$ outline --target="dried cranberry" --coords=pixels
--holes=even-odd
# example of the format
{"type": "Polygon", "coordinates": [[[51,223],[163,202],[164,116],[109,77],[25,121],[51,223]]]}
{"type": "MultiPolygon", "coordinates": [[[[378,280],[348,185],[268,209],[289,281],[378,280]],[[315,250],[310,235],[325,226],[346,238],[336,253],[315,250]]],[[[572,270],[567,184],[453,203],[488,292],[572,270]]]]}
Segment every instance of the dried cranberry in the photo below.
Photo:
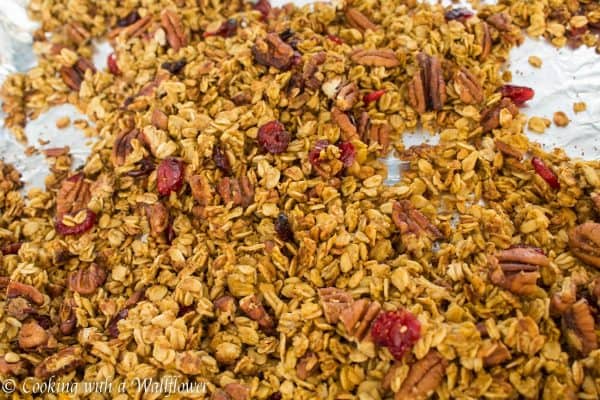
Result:
{"type": "Polygon", "coordinates": [[[160,162],[157,171],[157,189],[159,194],[165,196],[174,191],[176,192],[180,190],[183,184],[184,172],[184,163],[180,160],[173,158],[167,158],[160,162]]]}
{"type": "Polygon", "coordinates": [[[474,14],[470,9],[461,7],[462,8],[457,8],[450,10],[445,13],[445,18],[447,21],[454,20],[458,20],[462,22],[463,22],[475,15],[474,14]]]}
{"type": "Polygon", "coordinates": [[[396,360],[401,360],[405,353],[411,349],[420,338],[421,326],[416,317],[408,311],[403,310],[383,312],[376,318],[371,327],[371,334],[374,341],[378,345],[387,347],[396,360]]]}
{"type": "Polygon", "coordinates": [[[50,329],[53,325],[51,318],[47,315],[40,314],[36,314],[32,316],[40,326],[44,329],[50,329]]]}
{"type": "Polygon", "coordinates": [[[172,221],[169,221],[169,222],[165,231],[166,240],[169,245],[174,241],[177,235],[173,227],[172,221]]]}
{"type": "Polygon", "coordinates": [[[3,255],[16,254],[17,254],[23,243],[19,242],[14,242],[16,243],[10,243],[3,245],[0,251],[3,255]]]}
{"type": "Polygon", "coordinates": [[[279,392],[274,392],[269,396],[268,400],[281,400],[282,398],[282,394],[279,392]]]}
{"type": "Polygon", "coordinates": [[[272,7],[271,6],[269,1],[267,0],[258,0],[254,5],[253,9],[259,11],[262,15],[262,19],[265,20],[267,19],[270,13],[272,7]]]}
{"type": "Polygon", "coordinates": [[[556,189],[560,189],[560,184],[557,175],[547,166],[545,164],[541,159],[537,157],[533,157],[531,161],[533,167],[536,173],[542,177],[548,184],[551,188],[556,189]]]}
{"type": "Polygon", "coordinates": [[[237,20],[234,18],[230,18],[221,24],[217,30],[213,32],[204,32],[203,37],[205,38],[213,36],[220,36],[226,38],[231,37],[235,35],[237,31],[237,20]]]}
{"type": "Polygon", "coordinates": [[[140,19],[140,14],[135,10],[131,12],[126,16],[118,21],[117,24],[120,27],[125,27],[131,25],[136,22],[140,19]]]}
{"type": "Polygon", "coordinates": [[[118,66],[116,57],[115,53],[112,53],[108,55],[107,60],[107,65],[110,72],[114,75],[120,75],[121,73],[120,69],[118,66]]]}
{"type": "Polygon", "coordinates": [[[119,336],[118,323],[120,321],[123,319],[127,318],[129,309],[125,308],[124,308],[112,317],[108,324],[107,329],[107,330],[109,334],[112,338],[116,338],[119,336]]]}
{"type": "Polygon", "coordinates": [[[73,226],[69,226],[65,225],[62,221],[63,215],[56,218],[55,224],[55,228],[58,233],[62,235],[76,235],[81,234],[91,229],[94,225],[96,221],[96,214],[92,211],[85,208],[86,216],[83,222],[77,225],[73,226]]]}
{"type": "Polygon", "coordinates": [[[341,38],[337,36],[332,34],[328,34],[327,37],[329,40],[339,45],[342,45],[344,42],[341,38]]]}
{"type": "Polygon", "coordinates": [[[369,104],[378,100],[386,93],[386,90],[382,89],[381,90],[377,90],[364,95],[363,100],[364,103],[368,105],[369,104]]]}
{"type": "Polygon", "coordinates": [[[294,237],[288,217],[284,213],[280,213],[277,218],[275,222],[275,230],[279,239],[286,242],[293,242],[294,237]]]}
{"type": "Polygon", "coordinates": [[[218,168],[225,174],[230,175],[231,173],[231,166],[227,157],[220,145],[215,145],[213,148],[213,160],[218,168]]]}
{"type": "Polygon", "coordinates": [[[139,169],[127,172],[127,175],[133,177],[140,177],[149,175],[155,168],[154,163],[148,158],[144,158],[138,162],[139,166],[140,166],[139,169]]]}
{"type": "Polygon", "coordinates": [[[287,42],[287,41],[293,37],[295,33],[294,32],[291,28],[288,28],[286,29],[280,33],[279,32],[279,36],[282,40],[287,42]]]}
{"type": "Polygon", "coordinates": [[[325,140],[318,140],[310,151],[308,156],[309,158],[309,162],[314,166],[318,166],[320,163],[320,155],[322,151],[326,149],[329,145],[329,141],[325,140]]]}
{"type": "Polygon", "coordinates": [[[350,142],[343,142],[338,144],[338,148],[340,149],[340,159],[343,163],[346,168],[352,165],[356,157],[356,151],[354,145],[350,142]]]}
{"type": "Polygon", "coordinates": [[[262,149],[272,154],[279,154],[285,152],[291,139],[290,133],[286,131],[284,125],[280,122],[276,120],[273,120],[261,126],[258,131],[257,139],[259,144],[262,149]]]}
{"type": "Polygon", "coordinates": [[[187,306],[180,305],[179,308],[177,315],[177,319],[178,318],[182,317],[190,312],[194,311],[196,307],[194,306],[196,305],[192,304],[187,306]]]}
{"type": "Polygon", "coordinates": [[[521,105],[527,101],[533,98],[535,93],[533,89],[528,87],[523,86],[511,85],[505,85],[501,87],[501,93],[503,97],[507,97],[511,99],[516,105],[521,105]]]}
{"type": "Polygon", "coordinates": [[[182,59],[172,62],[165,62],[161,64],[161,68],[162,68],[166,70],[175,75],[179,73],[184,68],[187,63],[187,59],[182,59]]]}

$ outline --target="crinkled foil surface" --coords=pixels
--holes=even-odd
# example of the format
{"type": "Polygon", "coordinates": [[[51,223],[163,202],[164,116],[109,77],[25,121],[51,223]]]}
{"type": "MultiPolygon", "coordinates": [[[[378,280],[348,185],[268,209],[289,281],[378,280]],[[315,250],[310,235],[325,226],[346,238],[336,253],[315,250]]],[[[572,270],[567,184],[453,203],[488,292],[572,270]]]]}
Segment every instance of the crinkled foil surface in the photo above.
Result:
{"type": "MultiPolygon", "coordinates": [[[[566,48],[556,49],[544,41],[527,38],[523,45],[513,50],[506,67],[513,72],[513,84],[530,86],[535,89],[536,95],[522,111],[529,116],[545,117],[551,119],[555,111],[564,111],[572,121],[567,128],[561,128],[553,125],[543,134],[528,132],[531,139],[540,143],[548,150],[560,146],[572,157],[590,160],[600,157],[600,56],[592,49],[584,47],[574,50],[566,48]],[[530,66],[527,58],[534,54],[544,60],[540,69],[530,66]],[[573,113],[573,102],[583,101],[587,103],[587,111],[577,114],[573,113]]],[[[32,48],[32,33],[38,26],[27,17],[26,8],[27,0],[0,0],[0,84],[10,73],[27,70],[37,64],[32,48]]],[[[60,130],[55,127],[56,119],[67,115],[73,120],[86,118],[72,106],[65,105],[52,109],[34,121],[29,121],[26,128],[29,144],[39,149],[69,145],[75,166],[81,165],[89,154],[90,139],[83,136],[82,132],[72,125],[60,130]],[[41,146],[38,139],[50,141],[47,145],[41,146]]],[[[25,146],[17,142],[3,124],[3,114],[0,109],[0,158],[15,165],[21,173],[27,189],[34,187],[44,188],[44,179],[48,171],[48,166],[42,154],[28,156],[24,154],[25,146]]],[[[405,134],[403,139],[406,146],[427,142],[436,143],[437,137],[421,132],[405,134]]],[[[388,182],[393,183],[399,179],[401,171],[401,162],[392,156],[387,161],[389,168],[388,182]]],[[[97,68],[105,68],[105,61],[111,47],[99,42],[94,59],[97,68]]],[[[271,0],[274,7],[290,1],[287,0],[271,0]]],[[[292,0],[297,5],[308,4],[311,0],[292,0]]],[[[444,0],[444,5],[451,2],[444,0]]]]}

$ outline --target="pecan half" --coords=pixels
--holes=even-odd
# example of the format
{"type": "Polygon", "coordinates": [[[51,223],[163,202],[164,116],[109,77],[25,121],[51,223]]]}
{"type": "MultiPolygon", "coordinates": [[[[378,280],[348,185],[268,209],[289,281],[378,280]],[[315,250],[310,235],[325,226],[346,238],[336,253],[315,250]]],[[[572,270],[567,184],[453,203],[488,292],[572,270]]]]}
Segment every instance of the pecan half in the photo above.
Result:
{"type": "Polygon", "coordinates": [[[333,287],[319,289],[318,291],[321,303],[323,308],[326,321],[331,324],[336,324],[338,321],[341,313],[344,309],[348,308],[353,301],[352,296],[343,290],[333,287]]]}
{"type": "Polygon", "coordinates": [[[336,96],[335,103],[336,107],[343,111],[347,111],[351,109],[356,103],[358,99],[359,95],[358,88],[355,82],[351,82],[341,87],[336,96]]]}
{"type": "Polygon", "coordinates": [[[18,339],[19,347],[24,350],[29,350],[43,347],[49,342],[50,336],[45,329],[40,326],[36,321],[30,321],[22,326],[19,332],[18,339]]]}
{"type": "Polygon", "coordinates": [[[303,356],[298,362],[296,366],[296,374],[301,380],[306,380],[315,369],[318,365],[318,358],[314,352],[309,352],[303,356]]]}
{"type": "Polygon", "coordinates": [[[252,53],[256,62],[259,64],[266,66],[271,66],[281,70],[286,70],[290,68],[292,64],[294,56],[294,50],[291,46],[281,39],[279,35],[275,33],[269,33],[264,39],[258,37],[252,49],[252,53]]]}
{"type": "Polygon", "coordinates": [[[345,326],[347,332],[353,337],[360,341],[364,339],[368,332],[370,326],[381,310],[381,305],[376,301],[372,301],[365,299],[360,299],[355,301],[348,307],[341,311],[339,318],[345,326]]]}
{"type": "Polygon", "coordinates": [[[240,205],[246,207],[253,203],[254,197],[254,189],[248,178],[245,175],[240,178],[234,178],[226,177],[222,178],[217,187],[218,192],[225,204],[232,203],[234,207],[240,205]]]}
{"type": "Polygon", "coordinates": [[[498,150],[503,154],[514,158],[518,160],[522,160],[524,154],[521,150],[514,147],[498,139],[495,139],[494,143],[497,150],[498,150]]]}
{"type": "Polygon", "coordinates": [[[490,16],[486,19],[487,23],[488,23],[500,31],[507,31],[511,30],[511,25],[512,19],[507,13],[501,12],[500,13],[496,13],[490,16]]]}
{"type": "Polygon", "coordinates": [[[350,141],[358,137],[358,133],[356,128],[352,122],[347,114],[340,109],[336,107],[334,107],[331,112],[331,116],[333,121],[339,126],[342,140],[346,141],[350,141]]]}
{"type": "Polygon", "coordinates": [[[483,358],[483,365],[486,367],[490,367],[494,366],[499,365],[511,359],[511,354],[507,347],[500,341],[487,341],[484,345],[479,352],[479,357],[483,358]]]}
{"type": "Polygon", "coordinates": [[[359,49],[350,54],[350,59],[354,62],[361,65],[368,66],[391,68],[399,66],[400,62],[393,50],[389,49],[359,49]]]}
{"type": "Polygon", "coordinates": [[[188,178],[188,182],[192,193],[193,198],[202,206],[207,206],[212,202],[213,196],[213,191],[211,186],[206,176],[202,174],[203,175],[193,175],[188,178]]]}
{"type": "Polygon", "coordinates": [[[517,107],[510,99],[506,98],[502,98],[497,104],[491,106],[484,109],[481,113],[480,125],[483,129],[483,132],[487,132],[497,128],[500,126],[500,111],[503,109],[507,109],[515,117],[519,112],[517,107]]]}
{"type": "Polygon", "coordinates": [[[390,136],[392,129],[390,125],[386,123],[375,123],[370,125],[368,132],[369,138],[369,143],[378,143],[381,147],[379,154],[384,155],[388,153],[390,145],[390,136]]]}
{"type": "Polygon", "coordinates": [[[267,312],[258,298],[254,295],[250,295],[241,299],[239,303],[241,310],[250,318],[258,323],[260,327],[269,330],[274,327],[274,322],[271,316],[267,312]]]}
{"type": "Polygon", "coordinates": [[[373,23],[362,13],[358,9],[354,8],[347,8],[345,12],[345,16],[348,23],[352,27],[357,29],[363,32],[367,30],[375,30],[379,27],[373,23]]]}
{"type": "Polygon", "coordinates": [[[35,368],[34,373],[35,377],[42,379],[46,379],[51,376],[64,374],[72,371],[84,363],[82,356],[83,352],[82,348],[78,346],[72,346],[63,349],[41,361],[35,368]]]}
{"type": "Polygon", "coordinates": [[[69,289],[82,295],[90,295],[94,293],[98,287],[100,287],[105,281],[107,277],[107,272],[104,268],[93,262],[89,267],[70,274],[68,278],[68,285],[69,289]]]}
{"type": "Polygon", "coordinates": [[[186,46],[188,42],[187,34],[186,33],[180,17],[175,11],[169,10],[164,10],[161,14],[161,25],[164,29],[166,33],[168,44],[169,42],[170,47],[177,51],[181,48],[186,46]]]}
{"type": "Polygon", "coordinates": [[[22,297],[16,297],[8,300],[6,304],[6,311],[8,315],[12,316],[20,321],[26,320],[25,319],[36,312],[36,308],[33,307],[28,300],[22,297]]]}
{"type": "Polygon", "coordinates": [[[90,39],[91,35],[85,28],[78,23],[74,22],[65,25],[65,32],[68,38],[76,44],[80,45],[86,42],[90,39]]]}
{"type": "Polygon", "coordinates": [[[127,156],[133,151],[133,147],[131,142],[133,139],[137,139],[142,143],[143,134],[137,129],[126,129],[118,134],[113,145],[111,156],[111,160],[114,166],[117,167],[122,166],[126,161],[127,156]]]}
{"type": "Polygon", "coordinates": [[[415,208],[409,200],[402,200],[394,202],[392,213],[392,219],[397,228],[399,229],[401,234],[411,233],[417,235],[425,234],[434,240],[443,238],[442,232],[434,225],[430,222],[428,218],[415,208]]]}
{"type": "Polygon", "coordinates": [[[14,281],[10,281],[7,286],[7,298],[23,297],[38,306],[44,305],[44,297],[41,292],[33,286],[14,281]]]}
{"type": "Polygon", "coordinates": [[[586,222],[570,230],[569,235],[569,245],[572,253],[581,260],[589,265],[600,268],[600,223],[586,222]]]}
{"type": "Polygon", "coordinates": [[[479,36],[479,43],[482,49],[480,54],[479,59],[483,61],[491,54],[492,42],[491,36],[488,24],[485,22],[481,22],[476,30],[476,36],[479,36]]]}
{"type": "Polygon", "coordinates": [[[169,211],[165,205],[161,201],[157,201],[157,202],[151,205],[146,205],[145,208],[146,213],[149,223],[152,236],[158,236],[162,234],[168,226],[170,221],[169,215],[169,211]]]}
{"type": "Polygon", "coordinates": [[[412,107],[420,114],[433,110],[440,111],[447,100],[446,88],[446,84],[443,77],[441,65],[439,58],[434,56],[430,56],[424,53],[417,54],[417,61],[420,67],[419,71],[408,84],[408,91],[409,101],[412,107]]]}
{"type": "Polygon", "coordinates": [[[79,173],[61,181],[61,185],[57,194],[56,203],[56,214],[60,217],[70,213],[76,213],[81,210],[86,208],[91,198],[90,183],[86,181],[83,173],[79,173]]]}
{"type": "Polygon", "coordinates": [[[71,335],[75,329],[77,321],[74,310],[75,304],[74,300],[72,298],[68,298],[63,301],[60,306],[58,314],[59,324],[59,328],[60,332],[64,335],[71,335]]]}
{"type": "Polygon", "coordinates": [[[231,397],[231,400],[246,400],[250,399],[250,392],[249,388],[242,384],[236,383],[230,383],[225,385],[224,389],[227,394],[231,397]]]}
{"type": "Polygon", "coordinates": [[[490,268],[490,279],[492,283],[513,293],[519,295],[529,295],[534,294],[537,290],[537,280],[540,276],[538,271],[540,267],[548,267],[550,262],[546,256],[533,248],[523,247],[517,247],[500,251],[494,256],[489,256],[488,260],[490,268]]]}
{"type": "Polygon", "coordinates": [[[566,329],[566,335],[567,341],[571,347],[575,348],[579,352],[584,355],[588,354],[592,351],[598,349],[598,341],[595,330],[595,322],[589,305],[585,299],[581,299],[568,308],[563,315],[563,322],[566,329]]]}
{"type": "Polygon", "coordinates": [[[455,75],[455,88],[461,101],[466,104],[472,104],[481,103],[483,100],[483,91],[481,86],[477,79],[470,71],[465,68],[461,68],[455,75]]]}
{"type": "Polygon", "coordinates": [[[83,81],[86,71],[90,70],[95,73],[95,68],[93,64],[88,60],[84,58],[79,58],[77,62],[71,67],[62,66],[60,70],[60,74],[63,81],[69,88],[75,91],[79,91],[81,84],[83,81]]]}
{"type": "Polygon", "coordinates": [[[447,365],[447,361],[435,350],[430,350],[425,357],[412,365],[406,378],[403,382],[399,390],[395,395],[395,400],[418,399],[424,399],[442,383],[447,365]]]}
{"type": "Polygon", "coordinates": [[[148,29],[152,21],[152,15],[146,15],[146,16],[138,20],[134,23],[123,28],[118,28],[112,31],[109,35],[110,38],[116,37],[117,35],[122,33],[126,40],[136,37],[142,36],[148,29]]]}

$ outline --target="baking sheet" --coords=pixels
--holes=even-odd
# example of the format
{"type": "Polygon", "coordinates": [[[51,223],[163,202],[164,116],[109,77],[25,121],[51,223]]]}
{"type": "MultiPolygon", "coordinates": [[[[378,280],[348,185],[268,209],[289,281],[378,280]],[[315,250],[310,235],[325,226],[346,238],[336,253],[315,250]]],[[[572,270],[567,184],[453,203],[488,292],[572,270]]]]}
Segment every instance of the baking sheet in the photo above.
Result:
{"type": "MultiPolygon", "coordinates": [[[[530,116],[539,116],[551,119],[554,111],[564,111],[572,121],[567,128],[552,126],[543,134],[527,132],[531,139],[540,143],[548,150],[562,146],[570,157],[596,160],[600,155],[600,56],[592,49],[584,47],[574,50],[567,48],[557,49],[542,40],[527,39],[523,45],[513,50],[507,67],[513,72],[513,83],[534,87],[537,95],[521,111],[530,116]],[[573,102],[586,101],[588,110],[576,115],[573,111],[573,102]],[[537,69],[528,64],[529,55],[535,55],[543,59],[543,66],[537,69]]],[[[37,63],[31,47],[32,41],[31,34],[38,26],[28,19],[25,10],[27,0],[0,0],[0,83],[13,71],[26,71],[37,63]]],[[[83,136],[83,132],[71,124],[67,129],[56,129],[55,122],[58,117],[69,116],[71,120],[88,119],[69,104],[52,109],[35,120],[28,122],[26,129],[29,144],[39,148],[70,146],[75,168],[81,165],[89,154],[90,139],[83,136]],[[51,141],[43,147],[38,143],[39,139],[51,141]]],[[[44,188],[44,179],[48,172],[48,165],[43,155],[25,156],[25,146],[17,142],[3,125],[3,114],[0,109],[0,158],[15,165],[22,175],[26,190],[33,187],[44,188]]],[[[434,144],[438,138],[422,131],[404,135],[404,143],[408,146],[426,142],[434,144]]],[[[106,55],[111,51],[107,43],[97,43],[94,62],[99,69],[105,68],[106,55]]],[[[395,183],[400,177],[400,161],[391,156],[386,161],[389,167],[388,183],[395,183]]],[[[296,5],[310,4],[312,0],[293,0],[296,5]]],[[[274,6],[284,5],[288,0],[271,0],[274,6]]],[[[447,6],[451,1],[443,1],[447,6]]]]}

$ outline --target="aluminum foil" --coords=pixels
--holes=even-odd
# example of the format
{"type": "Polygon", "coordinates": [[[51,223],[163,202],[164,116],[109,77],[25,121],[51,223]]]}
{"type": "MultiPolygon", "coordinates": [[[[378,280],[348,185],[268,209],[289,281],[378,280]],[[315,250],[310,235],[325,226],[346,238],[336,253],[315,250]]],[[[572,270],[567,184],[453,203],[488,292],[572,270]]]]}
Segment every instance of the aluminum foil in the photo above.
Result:
{"type": "MultiPolygon", "coordinates": [[[[567,127],[561,128],[553,125],[543,134],[528,132],[529,137],[549,150],[555,147],[563,147],[572,158],[595,159],[600,157],[600,57],[593,49],[582,47],[576,50],[565,48],[558,50],[544,41],[527,38],[523,45],[513,50],[506,67],[512,71],[514,84],[526,85],[535,89],[536,95],[522,111],[529,116],[539,116],[551,119],[554,111],[564,111],[572,121],[567,127]],[[534,54],[544,60],[540,69],[530,66],[527,58],[534,54]],[[587,111],[577,114],[573,113],[573,102],[586,101],[587,111]]],[[[0,85],[9,73],[27,70],[36,65],[36,59],[32,49],[32,32],[39,26],[28,19],[25,9],[27,0],[0,0],[0,85]]],[[[90,139],[84,137],[82,132],[72,125],[64,129],[56,129],[55,122],[58,117],[69,116],[72,120],[87,118],[70,105],[64,105],[50,110],[35,120],[28,122],[26,129],[29,144],[39,149],[69,145],[74,159],[75,166],[82,164],[90,152],[90,139]],[[40,145],[39,140],[50,141],[45,145],[40,145]]],[[[15,165],[22,174],[26,190],[32,187],[44,188],[44,179],[48,172],[48,165],[43,155],[24,156],[25,146],[17,142],[3,125],[3,114],[0,109],[0,158],[15,165]]],[[[404,134],[403,140],[407,146],[423,143],[437,143],[437,137],[423,132],[404,134]]],[[[402,162],[392,156],[385,160],[389,168],[388,184],[396,182],[400,178],[402,162]]],[[[107,43],[97,43],[93,61],[99,69],[105,68],[106,55],[111,51],[107,43]]],[[[289,0],[271,0],[274,6],[284,5],[289,0]]],[[[293,0],[296,5],[310,4],[311,0],[293,0]]],[[[449,5],[451,1],[443,0],[442,4],[449,5]]]]}

